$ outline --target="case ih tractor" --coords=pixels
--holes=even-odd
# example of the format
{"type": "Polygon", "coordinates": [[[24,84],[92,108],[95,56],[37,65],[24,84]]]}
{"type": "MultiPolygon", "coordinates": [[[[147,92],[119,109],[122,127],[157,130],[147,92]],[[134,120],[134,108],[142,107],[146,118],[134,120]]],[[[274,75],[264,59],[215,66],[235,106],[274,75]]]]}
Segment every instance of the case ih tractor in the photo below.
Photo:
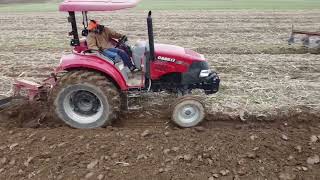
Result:
{"type": "Polygon", "coordinates": [[[88,11],[113,11],[128,8],[135,7],[139,0],[96,0],[92,1],[86,0],[66,0],[60,4],[59,10],[69,14],[68,20],[72,29],[70,33],[71,38],[72,53],[61,58],[60,63],[50,78],[39,84],[23,80],[16,80],[14,84],[14,96],[0,101],[0,108],[6,106],[11,100],[20,96],[20,90],[26,91],[30,100],[39,100],[46,99],[53,104],[54,110],[57,116],[66,123],[72,127],[77,128],[94,128],[106,126],[116,119],[121,111],[128,109],[128,101],[133,95],[140,94],[147,92],[153,92],[166,91],[177,94],[180,96],[172,106],[172,121],[181,127],[192,127],[197,125],[204,119],[205,113],[205,108],[202,102],[197,98],[189,94],[192,89],[201,89],[207,94],[212,94],[218,92],[220,79],[217,74],[209,69],[208,63],[204,56],[188,49],[172,45],[160,44],[154,44],[154,39],[151,12],[147,16],[148,42],[144,41],[139,41],[133,46],[128,45],[125,38],[118,40],[114,40],[114,46],[124,50],[130,55],[133,62],[142,71],[131,73],[122,61],[116,63],[112,60],[102,55],[99,51],[88,49],[85,36],[88,34],[88,11]],[[80,39],[75,14],[78,12],[82,14],[82,22],[83,28],[81,32],[83,38],[80,39]]]}

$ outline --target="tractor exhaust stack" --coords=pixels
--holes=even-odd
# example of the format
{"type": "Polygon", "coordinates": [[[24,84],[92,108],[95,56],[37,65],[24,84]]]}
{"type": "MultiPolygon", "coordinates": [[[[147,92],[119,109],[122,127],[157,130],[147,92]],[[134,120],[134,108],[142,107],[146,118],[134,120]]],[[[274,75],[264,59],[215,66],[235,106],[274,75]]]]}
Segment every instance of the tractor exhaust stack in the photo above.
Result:
{"type": "Polygon", "coordinates": [[[147,20],[148,30],[149,45],[150,47],[150,58],[152,61],[155,60],[154,44],[154,36],[153,29],[152,16],[151,18],[152,13],[153,12],[149,11],[147,20]]]}
{"type": "Polygon", "coordinates": [[[146,62],[146,78],[150,80],[151,77],[150,76],[151,72],[150,74],[150,61],[154,61],[155,59],[154,41],[153,26],[152,19],[151,15],[153,14],[151,13],[153,12],[149,11],[147,19],[148,34],[149,44],[150,53],[149,54],[149,58],[146,62]]]}

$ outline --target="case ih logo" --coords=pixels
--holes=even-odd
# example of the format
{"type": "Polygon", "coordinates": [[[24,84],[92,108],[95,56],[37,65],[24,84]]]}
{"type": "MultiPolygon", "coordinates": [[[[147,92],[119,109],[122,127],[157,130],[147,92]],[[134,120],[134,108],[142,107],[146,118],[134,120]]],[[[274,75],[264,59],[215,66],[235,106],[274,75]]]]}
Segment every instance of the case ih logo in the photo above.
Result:
{"type": "Polygon", "coordinates": [[[175,62],[176,60],[177,59],[166,57],[160,56],[159,55],[157,59],[163,61],[171,62],[175,62]]]}

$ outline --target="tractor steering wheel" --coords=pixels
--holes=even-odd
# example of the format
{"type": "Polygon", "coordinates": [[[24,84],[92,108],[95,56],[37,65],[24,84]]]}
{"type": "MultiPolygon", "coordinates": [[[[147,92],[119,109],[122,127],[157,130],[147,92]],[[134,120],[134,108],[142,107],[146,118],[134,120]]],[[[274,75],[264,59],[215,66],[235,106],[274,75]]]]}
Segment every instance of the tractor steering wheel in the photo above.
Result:
{"type": "Polygon", "coordinates": [[[126,44],[124,43],[128,41],[128,38],[125,36],[124,36],[120,38],[115,46],[115,48],[117,48],[123,45],[124,44],[126,44]]]}

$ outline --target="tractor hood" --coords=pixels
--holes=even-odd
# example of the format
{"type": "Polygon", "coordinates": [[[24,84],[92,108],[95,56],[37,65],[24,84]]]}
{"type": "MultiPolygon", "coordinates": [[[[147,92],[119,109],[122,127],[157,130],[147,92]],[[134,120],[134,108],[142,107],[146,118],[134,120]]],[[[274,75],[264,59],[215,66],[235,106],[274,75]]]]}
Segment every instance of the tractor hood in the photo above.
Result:
{"type": "Polygon", "coordinates": [[[159,60],[174,62],[177,60],[184,61],[182,60],[195,61],[204,61],[205,59],[203,55],[196,52],[192,50],[177,46],[164,44],[155,44],[155,58],[159,60]]]}

